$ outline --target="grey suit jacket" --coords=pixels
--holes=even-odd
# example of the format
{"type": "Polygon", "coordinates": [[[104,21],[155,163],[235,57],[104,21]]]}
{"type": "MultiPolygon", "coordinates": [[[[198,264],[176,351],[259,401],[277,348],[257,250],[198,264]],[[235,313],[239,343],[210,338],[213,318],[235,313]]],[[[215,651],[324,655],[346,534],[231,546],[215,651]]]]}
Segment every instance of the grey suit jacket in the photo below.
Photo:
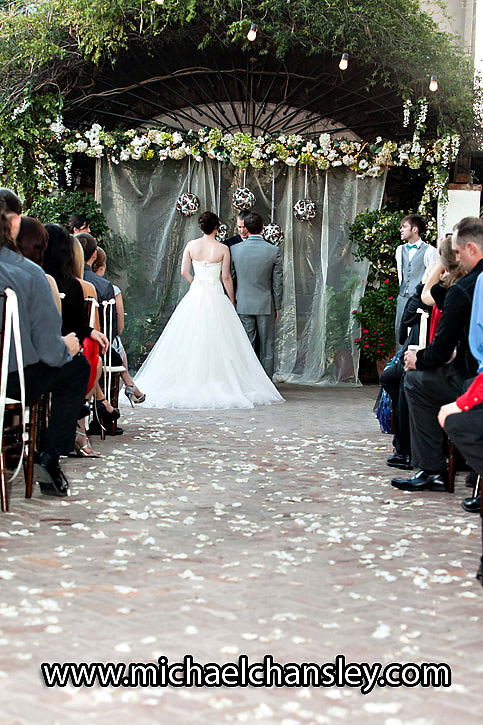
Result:
{"type": "Polygon", "coordinates": [[[247,239],[231,247],[232,263],[236,276],[237,282],[236,300],[238,314],[262,315],[272,313],[274,309],[280,309],[282,301],[283,268],[280,250],[275,246],[265,241],[261,235],[250,235],[247,239]]]}
{"type": "MultiPolygon", "coordinates": [[[[10,287],[17,293],[21,338],[24,366],[32,365],[40,361],[51,367],[61,367],[72,359],[67,347],[61,336],[62,320],[54,301],[51,288],[42,269],[38,265],[9,249],[3,247],[0,251],[0,290],[10,287]]],[[[9,372],[17,371],[17,363],[12,340],[9,361],[9,372]]],[[[0,319],[3,315],[3,308],[0,307],[0,319]]]]}

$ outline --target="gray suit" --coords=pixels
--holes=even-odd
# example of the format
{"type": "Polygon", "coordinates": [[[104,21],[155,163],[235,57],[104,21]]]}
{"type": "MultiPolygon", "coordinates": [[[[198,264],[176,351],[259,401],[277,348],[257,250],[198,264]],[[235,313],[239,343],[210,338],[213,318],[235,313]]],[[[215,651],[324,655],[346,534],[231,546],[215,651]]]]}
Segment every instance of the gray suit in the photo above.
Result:
{"type": "Polygon", "coordinates": [[[257,330],[260,342],[260,361],[269,377],[273,377],[274,365],[275,310],[280,309],[282,301],[282,290],[283,268],[280,250],[275,246],[265,241],[261,235],[250,235],[246,240],[231,247],[232,264],[237,280],[237,289],[236,293],[237,311],[252,345],[254,346],[257,330]]]}

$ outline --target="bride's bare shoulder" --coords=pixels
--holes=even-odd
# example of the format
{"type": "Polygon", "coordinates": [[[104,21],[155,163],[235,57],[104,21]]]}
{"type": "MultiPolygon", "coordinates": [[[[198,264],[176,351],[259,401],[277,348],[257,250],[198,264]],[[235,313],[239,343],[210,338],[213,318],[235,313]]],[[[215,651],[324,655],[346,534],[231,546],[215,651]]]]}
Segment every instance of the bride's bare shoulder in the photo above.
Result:
{"type": "Polygon", "coordinates": [[[189,241],[187,243],[185,248],[190,248],[190,249],[194,246],[198,246],[199,244],[203,242],[203,238],[201,236],[200,238],[196,238],[189,241]]]}

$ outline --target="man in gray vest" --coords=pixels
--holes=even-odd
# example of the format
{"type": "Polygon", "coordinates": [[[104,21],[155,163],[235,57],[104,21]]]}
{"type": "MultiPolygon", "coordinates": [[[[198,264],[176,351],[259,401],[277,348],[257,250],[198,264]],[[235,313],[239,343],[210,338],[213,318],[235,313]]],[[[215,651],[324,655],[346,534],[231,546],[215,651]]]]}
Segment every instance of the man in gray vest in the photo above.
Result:
{"type": "Polygon", "coordinates": [[[257,212],[250,212],[245,219],[245,226],[249,233],[248,238],[231,247],[232,263],[237,279],[236,301],[238,314],[253,347],[258,333],[260,346],[260,361],[267,375],[272,378],[274,370],[274,348],[275,322],[278,318],[282,300],[282,288],[283,268],[280,250],[275,246],[264,240],[261,234],[263,227],[262,217],[257,212]]]}
{"type": "Polygon", "coordinates": [[[421,281],[426,268],[432,264],[438,257],[437,249],[420,239],[426,228],[426,221],[418,214],[412,214],[402,218],[400,230],[402,244],[396,249],[396,260],[400,289],[397,300],[397,306],[395,326],[396,342],[400,336],[400,325],[405,306],[409,298],[415,294],[416,287],[421,281]]]}

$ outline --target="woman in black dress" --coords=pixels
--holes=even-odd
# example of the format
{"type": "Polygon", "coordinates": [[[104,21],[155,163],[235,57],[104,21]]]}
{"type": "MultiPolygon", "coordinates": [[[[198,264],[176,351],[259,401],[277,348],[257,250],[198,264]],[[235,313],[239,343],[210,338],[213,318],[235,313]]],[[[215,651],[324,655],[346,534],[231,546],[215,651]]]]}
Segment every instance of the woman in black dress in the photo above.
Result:
{"type": "MultiPolygon", "coordinates": [[[[81,345],[86,338],[90,338],[99,344],[102,353],[106,352],[108,345],[108,341],[105,335],[89,326],[85,308],[83,291],[80,282],[76,279],[74,258],[73,243],[69,232],[62,226],[50,223],[45,225],[48,235],[48,242],[44,257],[44,270],[54,278],[57,284],[62,301],[62,335],[74,332],[77,336],[81,345]]],[[[85,420],[83,416],[78,422],[75,448],[77,455],[85,457],[100,457],[92,448],[85,432],[85,420]]]]}

